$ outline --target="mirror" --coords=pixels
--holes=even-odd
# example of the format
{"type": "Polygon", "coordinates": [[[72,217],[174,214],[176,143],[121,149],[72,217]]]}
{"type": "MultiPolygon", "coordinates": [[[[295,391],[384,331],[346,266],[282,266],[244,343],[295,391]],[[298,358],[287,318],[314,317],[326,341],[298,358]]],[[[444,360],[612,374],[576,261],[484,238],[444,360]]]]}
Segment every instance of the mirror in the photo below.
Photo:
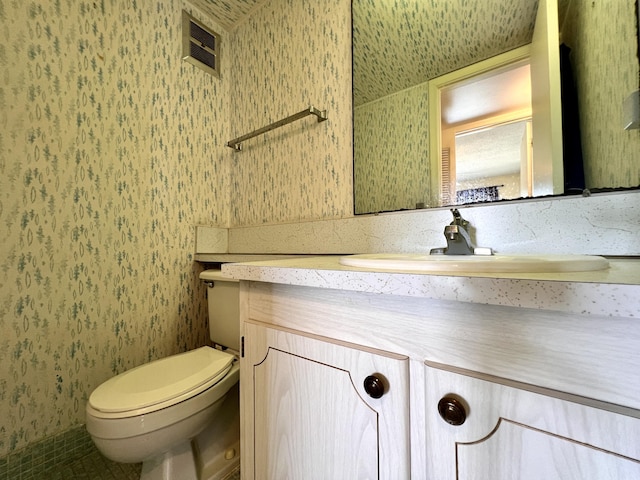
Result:
{"type": "MultiPolygon", "coordinates": [[[[365,0],[353,0],[354,196],[355,214],[362,214],[455,204],[454,193],[443,201],[441,173],[433,171],[442,166],[440,154],[428,113],[434,101],[428,84],[446,75],[531,44],[535,29],[539,3],[544,5],[547,0],[472,0],[372,2],[365,0]]],[[[556,7],[561,40],[571,49],[570,57],[575,80],[576,104],[580,114],[564,120],[565,129],[551,127],[550,132],[563,131],[566,136],[573,127],[580,127],[582,141],[577,144],[582,151],[585,185],[588,189],[633,188],[640,186],[640,130],[624,130],[624,103],[639,86],[639,70],[635,8],[636,0],[616,0],[612,2],[592,2],[560,0],[556,7]]],[[[560,139],[560,150],[564,146],[564,181],[571,177],[572,158],[576,155],[575,142],[560,139]]],[[[541,154],[540,129],[533,126],[533,151],[541,154]]],[[[545,152],[543,156],[557,160],[558,155],[545,152]]],[[[562,185],[550,193],[563,193],[562,185]]]]}

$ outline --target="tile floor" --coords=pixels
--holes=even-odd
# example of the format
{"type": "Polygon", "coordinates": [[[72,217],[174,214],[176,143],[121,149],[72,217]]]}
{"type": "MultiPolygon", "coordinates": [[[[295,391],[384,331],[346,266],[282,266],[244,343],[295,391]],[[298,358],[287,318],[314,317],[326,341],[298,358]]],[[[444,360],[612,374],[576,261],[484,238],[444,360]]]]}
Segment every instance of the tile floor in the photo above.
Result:
{"type": "Polygon", "coordinates": [[[140,476],[141,464],[121,464],[113,462],[105,458],[96,450],[87,455],[71,463],[65,465],[61,465],[45,472],[43,478],[50,480],[138,480],[140,476]]]}
{"type": "MultiPolygon", "coordinates": [[[[83,457],[69,464],[60,466],[45,472],[42,478],[48,480],[139,480],[141,469],[141,464],[120,464],[109,460],[105,458],[96,450],[83,457]]],[[[240,480],[240,472],[236,471],[227,476],[225,480],[240,480]]]]}

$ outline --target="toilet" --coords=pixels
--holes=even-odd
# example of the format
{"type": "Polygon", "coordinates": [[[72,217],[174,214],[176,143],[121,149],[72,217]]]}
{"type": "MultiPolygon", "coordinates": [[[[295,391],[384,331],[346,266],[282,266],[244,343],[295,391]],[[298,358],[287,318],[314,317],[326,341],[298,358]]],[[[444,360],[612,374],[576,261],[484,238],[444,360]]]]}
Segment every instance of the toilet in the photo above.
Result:
{"type": "Polygon", "coordinates": [[[106,381],[93,391],[86,406],[86,428],[98,450],[106,457],[120,463],[143,463],[141,480],[219,480],[238,469],[239,463],[239,317],[239,282],[223,276],[220,270],[205,270],[199,276],[208,286],[209,327],[211,340],[220,348],[206,346],[184,353],[174,355],[133,368],[106,381]]]}

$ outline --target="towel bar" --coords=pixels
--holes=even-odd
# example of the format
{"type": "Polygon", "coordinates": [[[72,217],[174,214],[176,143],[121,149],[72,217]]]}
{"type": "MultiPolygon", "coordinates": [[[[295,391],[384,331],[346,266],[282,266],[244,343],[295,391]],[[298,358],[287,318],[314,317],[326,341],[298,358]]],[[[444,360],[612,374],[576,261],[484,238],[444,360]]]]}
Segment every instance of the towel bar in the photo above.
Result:
{"type": "Polygon", "coordinates": [[[236,151],[241,151],[242,149],[241,143],[247,140],[295,121],[310,115],[315,115],[318,119],[318,123],[327,120],[326,110],[320,110],[312,106],[311,106],[306,109],[269,125],[237,138],[233,139],[226,143],[226,146],[232,148],[236,151]]]}

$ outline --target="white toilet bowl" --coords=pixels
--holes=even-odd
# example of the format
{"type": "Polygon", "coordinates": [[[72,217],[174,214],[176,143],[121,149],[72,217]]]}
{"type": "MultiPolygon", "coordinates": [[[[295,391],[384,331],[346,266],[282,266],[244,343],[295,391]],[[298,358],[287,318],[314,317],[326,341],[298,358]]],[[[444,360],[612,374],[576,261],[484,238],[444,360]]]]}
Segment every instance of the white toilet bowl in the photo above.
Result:
{"type": "Polygon", "coordinates": [[[213,422],[229,391],[239,382],[239,364],[233,355],[207,346],[195,350],[158,360],[127,371],[110,379],[98,387],[91,395],[86,407],[86,427],[98,449],[108,458],[121,463],[143,463],[142,479],[198,479],[197,469],[191,440],[213,422]]]}

